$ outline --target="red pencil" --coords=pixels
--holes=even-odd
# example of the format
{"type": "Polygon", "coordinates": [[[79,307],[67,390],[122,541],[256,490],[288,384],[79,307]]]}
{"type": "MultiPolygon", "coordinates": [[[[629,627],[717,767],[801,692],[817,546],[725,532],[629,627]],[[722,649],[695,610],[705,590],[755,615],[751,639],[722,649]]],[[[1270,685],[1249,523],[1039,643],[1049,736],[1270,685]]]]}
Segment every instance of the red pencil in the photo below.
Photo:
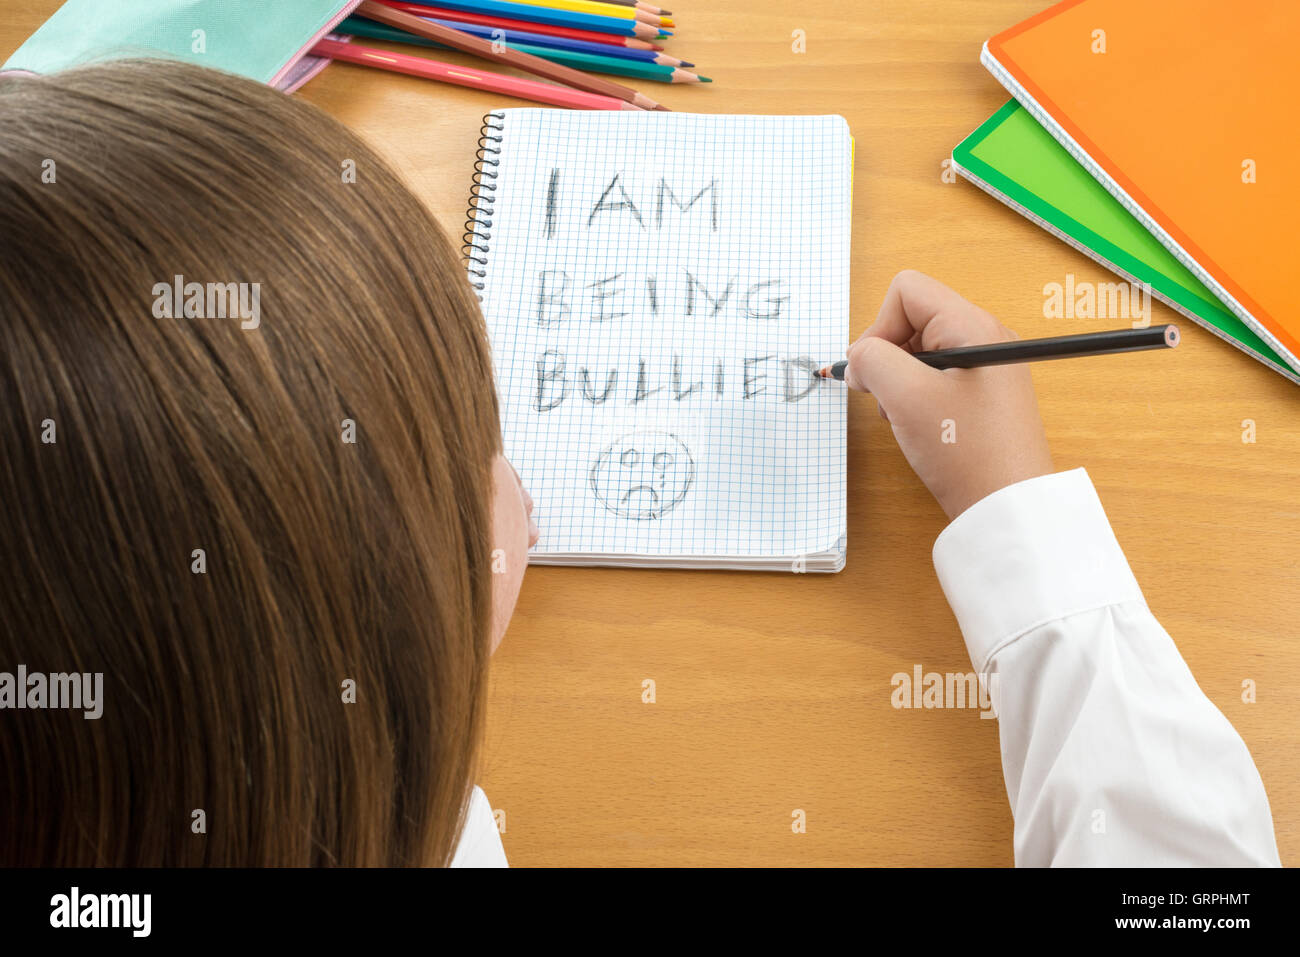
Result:
{"type": "Polygon", "coordinates": [[[629,110],[641,111],[640,107],[615,98],[513,76],[489,72],[396,52],[371,48],[356,44],[323,39],[311,51],[315,55],[472,88],[487,90],[534,101],[578,109],[629,110]]]}
{"type": "Polygon", "coordinates": [[[663,47],[645,40],[600,32],[466,12],[392,0],[376,0],[384,5],[418,16],[429,17],[437,19],[472,23],[484,26],[523,31],[639,49],[662,51],[663,47]]]}

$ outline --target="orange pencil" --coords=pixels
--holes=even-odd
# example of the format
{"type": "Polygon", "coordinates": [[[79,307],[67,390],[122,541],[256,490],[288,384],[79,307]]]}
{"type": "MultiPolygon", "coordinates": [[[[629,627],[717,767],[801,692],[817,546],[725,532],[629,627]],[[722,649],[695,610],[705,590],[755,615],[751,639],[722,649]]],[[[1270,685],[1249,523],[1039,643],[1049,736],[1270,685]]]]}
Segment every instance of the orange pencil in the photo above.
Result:
{"type": "Polygon", "coordinates": [[[314,55],[471,88],[491,91],[543,103],[578,109],[627,110],[641,111],[641,108],[620,99],[527,79],[489,72],[409,55],[326,39],[322,39],[312,49],[314,55]]]}

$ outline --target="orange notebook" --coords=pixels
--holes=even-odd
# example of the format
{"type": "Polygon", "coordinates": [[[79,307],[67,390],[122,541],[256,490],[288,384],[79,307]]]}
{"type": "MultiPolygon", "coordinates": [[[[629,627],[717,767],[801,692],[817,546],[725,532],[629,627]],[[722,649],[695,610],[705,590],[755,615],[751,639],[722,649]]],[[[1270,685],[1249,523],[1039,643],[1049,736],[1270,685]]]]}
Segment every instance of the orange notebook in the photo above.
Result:
{"type": "Polygon", "coordinates": [[[1300,371],[1300,271],[1295,260],[1300,240],[1300,115],[1296,114],[1300,96],[1300,4],[1290,0],[1142,0],[1066,0],[987,41],[980,60],[1055,138],[1193,273],[1294,368],[1300,371]]]}

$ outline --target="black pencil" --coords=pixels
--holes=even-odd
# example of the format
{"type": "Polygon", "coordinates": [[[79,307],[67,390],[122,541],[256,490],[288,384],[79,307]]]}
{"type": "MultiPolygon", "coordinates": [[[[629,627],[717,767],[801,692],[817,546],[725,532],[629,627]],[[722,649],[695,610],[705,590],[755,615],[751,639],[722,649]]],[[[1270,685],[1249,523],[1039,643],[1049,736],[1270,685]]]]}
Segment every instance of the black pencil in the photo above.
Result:
{"type": "MultiPolygon", "coordinates": [[[[1129,329],[987,344],[915,353],[915,358],[936,369],[963,368],[1141,351],[1176,347],[1180,338],[1177,326],[1170,324],[1137,329],[1129,329]]],[[[849,360],[841,360],[816,372],[816,376],[843,380],[849,360]]]]}

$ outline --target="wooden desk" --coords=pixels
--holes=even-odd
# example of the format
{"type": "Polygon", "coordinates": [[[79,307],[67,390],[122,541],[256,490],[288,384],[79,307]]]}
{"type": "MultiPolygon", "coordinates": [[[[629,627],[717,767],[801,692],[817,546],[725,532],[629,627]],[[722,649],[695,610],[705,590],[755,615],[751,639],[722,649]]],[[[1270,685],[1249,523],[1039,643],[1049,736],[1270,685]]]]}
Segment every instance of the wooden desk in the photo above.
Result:
{"type": "MultiPolygon", "coordinates": [[[[850,407],[849,566],[837,577],[537,568],[528,573],[516,618],[493,667],[490,726],[479,777],[494,806],[506,812],[505,848],[514,865],[1010,865],[1012,824],[1000,767],[996,725],[973,710],[894,710],[890,676],[920,663],[928,671],[969,672],[964,644],[935,579],[929,550],[945,519],[903,459],[869,398],[857,398],[850,407]],[[791,833],[793,810],[806,811],[807,833],[791,833]],[[656,681],[656,704],[642,703],[642,680],[656,681]]],[[[1244,736],[1267,786],[1283,862],[1300,860],[1300,580],[1300,390],[1156,303],[1153,322],[1180,321],[1185,338],[1177,353],[1040,365],[1034,374],[1058,467],[1087,466],[1152,608],[1175,639],[1201,686],[1244,736]],[[1257,703],[1242,703],[1245,679],[1257,682],[1257,703]],[[1242,443],[1244,419],[1256,422],[1257,443],[1242,443]]],[[[668,48],[717,80],[711,87],[647,87],[673,109],[712,112],[841,113],[857,136],[853,270],[853,335],[869,324],[891,275],[907,266],[938,276],[1029,338],[1100,327],[1096,322],[1043,318],[1043,286],[1073,273],[1078,281],[1112,281],[1112,275],[963,181],[944,183],[941,165],[955,144],[1008,98],[977,61],[982,40],[1047,5],[1047,0],[825,2],[804,10],[767,0],[683,2],[672,5],[681,26],[668,48]],[[806,31],[806,53],[791,52],[795,29],[806,31]]],[[[301,93],[386,149],[451,232],[459,236],[479,118],[503,99],[336,63],[301,93]]],[[[59,5],[55,0],[10,0],[0,12],[0,57],[6,56],[59,5]]]]}

